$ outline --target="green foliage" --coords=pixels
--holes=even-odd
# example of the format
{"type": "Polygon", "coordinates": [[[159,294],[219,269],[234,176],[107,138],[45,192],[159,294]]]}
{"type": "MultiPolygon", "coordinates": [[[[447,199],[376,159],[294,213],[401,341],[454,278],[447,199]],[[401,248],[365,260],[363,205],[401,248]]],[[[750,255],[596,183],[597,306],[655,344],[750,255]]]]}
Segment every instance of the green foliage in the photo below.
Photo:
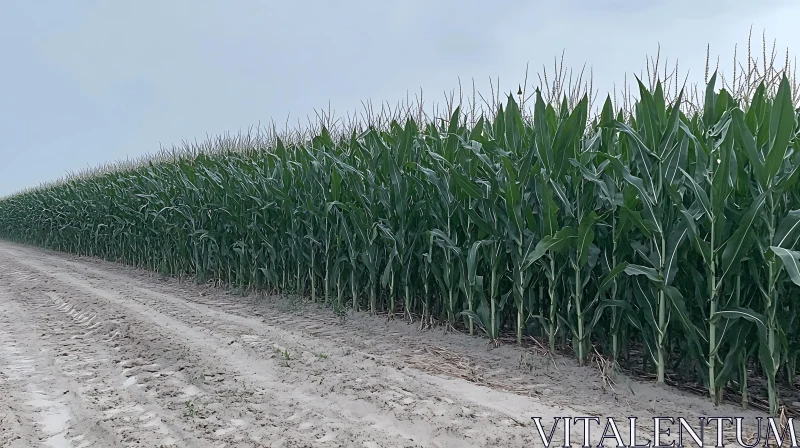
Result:
{"type": "Polygon", "coordinates": [[[0,237],[77,254],[106,258],[174,275],[186,274],[235,286],[308,296],[343,313],[346,307],[415,320],[479,329],[496,342],[504,331],[513,331],[519,343],[527,335],[547,338],[552,349],[569,344],[581,364],[588,363],[592,346],[623,363],[631,345],[644,347],[645,362],[653,367],[661,383],[675,359],[691,360],[688,377],[706,382],[713,401],[719,402],[722,389],[743,377],[748,360],[758,360],[769,385],[771,411],[778,411],[776,380],[779,369],[794,371],[800,340],[794,329],[800,280],[800,220],[798,112],[793,109],[789,82],[784,78],[774,95],[760,88],[746,105],[723,90],[715,91],[712,77],[702,106],[689,115],[681,108],[682,92],[674,102],[666,100],[660,83],[652,90],[639,82],[639,100],[628,118],[607,100],[599,120],[589,122],[587,96],[573,104],[547,104],[537,91],[532,117],[525,116],[512,96],[492,117],[482,117],[471,127],[458,107],[447,119],[425,125],[410,119],[335,139],[326,128],[306,142],[183,154],[167,160],[75,179],[11,196],[0,201],[0,237]]]}

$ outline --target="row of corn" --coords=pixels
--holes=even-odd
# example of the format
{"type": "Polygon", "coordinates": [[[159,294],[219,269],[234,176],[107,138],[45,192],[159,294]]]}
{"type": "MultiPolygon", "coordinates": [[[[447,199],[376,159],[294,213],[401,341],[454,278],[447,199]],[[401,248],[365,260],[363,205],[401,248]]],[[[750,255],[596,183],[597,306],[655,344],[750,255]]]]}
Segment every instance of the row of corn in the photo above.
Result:
{"type": "Polygon", "coordinates": [[[654,89],[639,83],[639,97],[630,115],[615,109],[609,98],[596,118],[590,118],[587,96],[574,104],[545,102],[538,91],[529,117],[511,95],[495,113],[472,124],[458,108],[446,119],[422,123],[409,118],[363,132],[334,136],[325,128],[306,142],[247,145],[199,153],[187,152],[162,160],[76,178],[0,199],[0,237],[63,251],[115,260],[173,275],[190,275],[239,287],[306,295],[340,310],[351,308],[483,334],[496,341],[505,333],[514,333],[518,342],[530,336],[548,341],[551,351],[569,347],[580,364],[586,364],[595,349],[619,363],[636,363],[664,383],[667,372],[682,372],[681,381],[704,383],[713,402],[719,403],[725,390],[739,390],[746,406],[749,378],[764,381],[772,414],[779,410],[778,384],[793,381],[800,348],[800,136],[790,85],[785,77],[776,90],[760,86],[747,101],[715,88],[713,76],[697,112],[685,112],[681,95],[668,101],[660,83],[654,89]]]}

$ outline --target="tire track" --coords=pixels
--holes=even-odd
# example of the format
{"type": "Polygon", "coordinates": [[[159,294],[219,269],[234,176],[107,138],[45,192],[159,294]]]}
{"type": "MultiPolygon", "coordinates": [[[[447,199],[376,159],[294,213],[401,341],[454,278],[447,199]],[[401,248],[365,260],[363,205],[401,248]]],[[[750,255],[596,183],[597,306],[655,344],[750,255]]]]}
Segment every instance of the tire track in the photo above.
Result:
{"type": "MultiPolygon", "coordinates": [[[[118,265],[97,260],[73,261],[72,257],[0,242],[0,286],[14,303],[30,311],[24,322],[46,323],[53,348],[77,350],[83,355],[68,359],[72,367],[61,369],[74,385],[86,388],[92,382],[103,382],[105,395],[94,397],[85,393],[78,400],[94,400],[95,413],[85,420],[99,419],[120,444],[168,442],[177,446],[376,447],[510,447],[537,446],[542,443],[529,418],[584,415],[615,416],[623,420],[628,415],[715,415],[721,412],[699,399],[629,382],[630,393],[617,391],[607,394],[590,370],[556,366],[548,359],[541,359],[539,371],[525,371],[514,347],[488,352],[479,340],[456,335],[439,341],[455,352],[465,351],[491,369],[469,362],[464,367],[529,385],[539,398],[514,394],[475,385],[458,378],[433,376],[408,367],[411,358],[434,363],[442,360],[424,351],[428,343],[437,341],[430,332],[416,335],[400,324],[380,324],[376,318],[355,316],[353,324],[337,325],[320,312],[287,313],[254,298],[225,296],[222,291],[169,281],[161,282],[118,265]],[[96,365],[94,376],[83,376],[90,365],[96,365]]],[[[4,422],[0,403],[0,424],[23,436],[27,434],[25,418],[4,422]]],[[[744,416],[757,415],[728,407],[727,414],[744,416]]],[[[574,427],[573,440],[582,440],[582,433],[574,427]]],[[[0,371],[0,388],[6,383],[0,371]]]]}

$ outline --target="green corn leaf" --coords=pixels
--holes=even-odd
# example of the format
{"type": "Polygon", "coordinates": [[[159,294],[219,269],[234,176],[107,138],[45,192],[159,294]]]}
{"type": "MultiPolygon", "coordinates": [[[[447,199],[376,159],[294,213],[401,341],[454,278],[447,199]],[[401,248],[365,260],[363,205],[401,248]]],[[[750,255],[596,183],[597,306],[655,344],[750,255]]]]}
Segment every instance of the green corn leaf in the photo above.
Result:
{"type": "Polygon", "coordinates": [[[747,125],[742,111],[738,109],[732,110],[733,128],[736,137],[735,142],[743,147],[745,151],[744,153],[747,157],[752,165],[758,182],[765,189],[768,182],[768,174],[766,170],[765,161],[762,154],[757,148],[755,139],[747,125]]]}
{"type": "Polygon", "coordinates": [[[714,315],[710,316],[710,321],[717,323],[722,319],[737,319],[741,318],[754,323],[762,330],[766,330],[766,320],[763,315],[751,309],[738,307],[740,308],[732,308],[727,310],[717,311],[714,315]]]}
{"type": "Polygon", "coordinates": [[[554,156],[551,137],[546,115],[546,105],[541,95],[541,91],[537,88],[536,93],[536,99],[534,113],[534,123],[536,127],[535,138],[535,143],[539,158],[545,170],[549,173],[553,173],[555,168],[554,156]]]}
{"type": "Polygon", "coordinates": [[[769,134],[769,150],[767,154],[765,165],[766,176],[771,181],[774,176],[778,173],[784,161],[790,140],[794,134],[796,125],[795,118],[795,112],[792,104],[792,100],[789,83],[788,79],[784,75],[781,81],[777,92],[773,102],[772,109],[770,113],[769,134]]]}
{"type": "Polygon", "coordinates": [[[722,278],[737,270],[740,262],[755,242],[755,238],[752,234],[752,229],[756,222],[762,209],[764,208],[766,201],[768,192],[764,192],[753,202],[749,210],[740,221],[738,227],[734,233],[725,243],[725,247],[721,258],[722,278]]]}
{"type": "Polygon", "coordinates": [[[800,209],[790,211],[778,226],[772,244],[778,247],[790,249],[797,247],[800,236],[800,209]]]}
{"type": "Polygon", "coordinates": [[[527,255],[522,264],[522,270],[526,270],[533,264],[549,252],[557,252],[568,246],[571,242],[577,238],[577,234],[574,228],[568,226],[559,230],[553,235],[547,235],[539,241],[532,252],[527,255]]]}
{"type": "Polygon", "coordinates": [[[800,286],[800,251],[793,251],[780,247],[770,246],[770,249],[778,256],[782,263],[784,268],[792,281],[796,285],[800,286]]]}
{"type": "Polygon", "coordinates": [[[612,284],[615,278],[620,274],[625,271],[628,266],[628,263],[622,262],[613,267],[609,272],[602,280],[598,288],[600,294],[604,293],[612,284]]]}
{"type": "Polygon", "coordinates": [[[469,197],[473,199],[483,199],[484,194],[482,190],[472,181],[468,177],[461,174],[456,171],[450,173],[460,190],[469,197]]]}
{"type": "Polygon", "coordinates": [[[716,84],[717,72],[714,71],[707,84],[705,95],[703,119],[706,129],[711,128],[715,121],[714,119],[715,113],[715,108],[717,96],[714,90],[716,84]]]}
{"type": "Polygon", "coordinates": [[[664,280],[666,285],[670,285],[675,277],[678,270],[677,266],[679,255],[679,251],[683,242],[686,238],[689,232],[687,223],[682,220],[681,222],[670,234],[667,241],[665,258],[664,273],[664,280]]]}
{"type": "Polygon", "coordinates": [[[636,264],[628,264],[623,271],[630,276],[637,276],[642,275],[646,277],[655,283],[659,284],[663,282],[663,279],[656,269],[636,264]]]}
{"type": "Polygon", "coordinates": [[[702,352],[701,342],[707,342],[704,337],[700,337],[703,333],[696,325],[687,309],[684,297],[677,288],[670,286],[665,286],[664,290],[669,300],[671,306],[671,310],[675,311],[681,324],[684,329],[684,334],[692,342],[693,342],[698,353],[702,352]]]}
{"type": "Polygon", "coordinates": [[[599,219],[598,215],[594,212],[592,212],[580,221],[577,235],[578,263],[578,267],[583,267],[587,263],[589,255],[589,250],[590,246],[594,240],[595,234],[593,228],[595,224],[599,219]]]}

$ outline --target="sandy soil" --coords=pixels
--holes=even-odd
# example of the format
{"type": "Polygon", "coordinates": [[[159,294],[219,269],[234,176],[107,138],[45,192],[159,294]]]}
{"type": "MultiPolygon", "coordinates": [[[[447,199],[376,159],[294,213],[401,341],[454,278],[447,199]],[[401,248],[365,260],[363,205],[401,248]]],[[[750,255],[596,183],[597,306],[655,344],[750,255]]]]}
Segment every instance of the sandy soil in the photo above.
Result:
{"type": "MultiPolygon", "coordinates": [[[[693,423],[701,415],[752,417],[758,415],[733,406],[713,408],[706,399],[619,377],[611,388],[604,383],[597,367],[577,367],[572,359],[544,357],[512,345],[490,350],[483,338],[432,330],[419,332],[416,326],[361,314],[342,320],[331,312],[298,300],[231,295],[220,289],[160,277],[120,265],[0,242],[0,447],[114,447],[118,446],[249,447],[521,447],[544,446],[530,417],[542,417],[548,432],[555,416],[612,416],[626,425],[628,416],[642,417],[640,428],[653,431],[643,420],[654,415],[686,418],[693,423]]],[[[579,447],[583,432],[574,429],[573,442],[579,447]]],[[[603,429],[594,428],[591,439],[597,440],[603,429]]],[[[619,429],[627,441],[626,426],[619,429]]]]}

